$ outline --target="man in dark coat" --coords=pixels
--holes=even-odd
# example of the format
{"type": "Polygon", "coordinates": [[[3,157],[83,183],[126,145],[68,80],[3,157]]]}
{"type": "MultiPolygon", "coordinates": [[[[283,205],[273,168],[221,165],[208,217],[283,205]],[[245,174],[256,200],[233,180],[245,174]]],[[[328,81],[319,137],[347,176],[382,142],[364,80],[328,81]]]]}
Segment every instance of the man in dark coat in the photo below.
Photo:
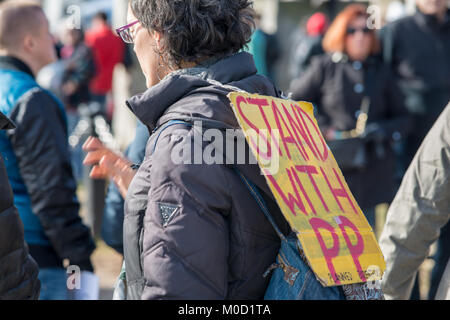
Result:
{"type": "Polygon", "coordinates": [[[393,70],[398,84],[406,98],[405,104],[410,113],[416,118],[415,129],[407,140],[405,167],[409,165],[423,139],[450,99],[450,11],[446,6],[446,0],[429,1],[425,0],[417,0],[417,11],[415,15],[403,18],[388,25],[382,30],[381,35],[383,50],[383,59],[393,70]]]}
{"type": "MultiPolygon", "coordinates": [[[[424,138],[450,99],[450,13],[445,0],[430,1],[426,0],[416,0],[418,10],[414,16],[406,17],[386,26],[381,32],[384,60],[394,71],[398,85],[406,97],[405,105],[415,120],[414,129],[411,134],[406,140],[401,166],[403,171],[407,169],[424,138]]],[[[440,279],[450,255],[450,225],[443,228],[439,242],[439,247],[436,257],[436,266],[433,272],[430,290],[430,298],[434,297],[440,279]]],[[[416,285],[411,298],[418,298],[418,289],[416,285]]]]}
{"type": "MultiPolygon", "coordinates": [[[[2,156],[0,154],[0,300],[13,300],[36,299],[39,297],[40,287],[40,283],[38,279],[38,266],[29,253],[28,247],[24,240],[24,234],[23,225],[18,212],[13,203],[13,194],[8,179],[2,156]]],[[[0,112],[0,130],[13,129],[14,125],[0,112]]]]}

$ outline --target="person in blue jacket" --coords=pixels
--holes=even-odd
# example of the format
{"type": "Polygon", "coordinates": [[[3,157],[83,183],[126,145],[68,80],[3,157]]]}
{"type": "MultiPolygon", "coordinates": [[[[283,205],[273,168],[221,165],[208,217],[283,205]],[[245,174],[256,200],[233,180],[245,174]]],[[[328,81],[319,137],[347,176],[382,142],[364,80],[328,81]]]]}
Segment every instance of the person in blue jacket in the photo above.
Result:
{"type": "Polygon", "coordinates": [[[42,9],[38,4],[27,1],[7,1],[0,4],[0,111],[10,118],[17,127],[0,133],[0,152],[4,159],[7,173],[14,195],[14,203],[24,224],[24,237],[29,246],[29,252],[39,266],[39,277],[41,284],[40,299],[67,299],[67,275],[63,265],[64,260],[84,271],[93,271],[90,256],[95,246],[89,230],[82,222],[78,214],[79,204],[76,195],[76,185],[72,171],[67,135],[67,122],[64,108],[57,98],[36,83],[35,76],[43,67],[56,60],[56,56],[53,39],[49,31],[49,24],[42,9]]]}

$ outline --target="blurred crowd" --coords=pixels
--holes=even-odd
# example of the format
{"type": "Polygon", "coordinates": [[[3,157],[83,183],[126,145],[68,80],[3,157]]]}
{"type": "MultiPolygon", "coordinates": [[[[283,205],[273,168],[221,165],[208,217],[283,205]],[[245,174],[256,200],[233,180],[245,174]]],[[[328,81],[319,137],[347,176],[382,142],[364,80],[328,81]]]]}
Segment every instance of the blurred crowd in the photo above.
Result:
{"type": "MultiPolygon", "coordinates": [[[[379,28],[373,25],[373,19],[364,5],[356,4],[349,5],[332,20],[323,12],[313,13],[299,31],[293,33],[289,64],[290,85],[288,91],[292,99],[312,102],[315,107],[316,117],[323,134],[340,166],[351,190],[371,226],[379,235],[383,229],[383,214],[377,216],[381,223],[376,224],[376,207],[382,204],[390,205],[398,190],[403,177],[423,140],[450,100],[450,28],[449,9],[445,0],[416,0],[416,14],[406,16],[404,6],[395,1],[379,28]],[[346,155],[352,155],[352,162],[348,161],[346,155]]],[[[434,299],[450,255],[449,226],[443,223],[433,258],[434,262],[427,299],[434,299]]],[[[417,276],[414,287],[410,288],[402,283],[402,295],[395,291],[394,283],[385,294],[394,298],[421,299],[417,276]]],[[[265,62],[259,70],[263,75],[271,76],[267,71],[277,62],[267,56],[267,51],[251,52],[265,62]]],[[[391,231],[398,235],[405,231],[415,222],[404,219],[404,226],[398,225],[391,231]]],[[[261,35],[254,33],[251,49],[262,45],[261,35]]],[[[393,236],[385,233],[382,250],[394,245],[386,239],[393,236]]],[[[406,259],[393,266],[388,266],[388,276],[392,269],[408,263],[406,259]]],[[[389,282],[405,282],[407,278],[396,279],[391,276],[389,282]]],[[[428,168],[428,174],[435,174],[433,168],[428,168]]],[[[418,254],[412,249],[409,255],[418,254]]],[[[408,254],[409,247],[402,254],[408,254]]]]}
{"type": "MultiPolygon", "coordinates": [[[[396,233],[405,238],[416,236],[407,232],[417,219],[412,218],[399,222],[395,228],[380,229],[378,207],[392,203],[407,171],[425,137],[450,101],[450,12],[446,0],[416,0],[416,13],[408,16],[401,10],[387,17],[380,29],[370,24],[371,18],[364,4],[349,4],[333,18],[317,11],[297,30],[292,30],[289,58],[289,87],[285,92],[292,100],[313,102],[317,121],[342,170],[349,187],[372,228],[382,235],[381,249],[393,247],[396,233]],[[349,162],[344,156],[353,155],[349,162]]],[[[136,61],[131,50],[113,30],[106,13],[100,12],[94,16],[87,30],[62,27],[60,33],[54,36],[56,57],[34,64],[39,52],[31,41],[28,53],[12,58],[8,51],[0,51],[0,112],[13,119],[14,124],[0,117],[0,130],[16,127],[14,135],[1,131],[0,150],[14,195],[14,203],[23,222],[24,238],[28,245],[17,259],[17,265],[24,261],[28,251],[39,267],[40,299],[67,299],[64,258],[88,273],[94,271],[89,258],[95,247],[92,235],[78,217],[79,203],[75,196],[76,187],[83,184],[84,165],[93,165],[105,151],[90,138],[82,151],[83,140],[72,146],[68,155],[63,151],[67,144],[60,135],[65,131],[68,137],[74,134],[86,111],[102,116],[109,125],[115,115],[112,88],[114,68],[119,64],[129,67],[136,61]],[[20,128],[40,126],[68,127],[52,133],[59,139],[55,147],[39,141],[40,131],[32,132],[20,128]],[[64,108],[66,117],[54,116],[41,121],[27,111],[30,104],[48,104],[48,115],[64,108]],[[40,87],[62,103],[49,102],[40,87]],[[23,100],[22,94],[33,87],[36,92],[23,100]],[[48,165],[57,158],[65,160],[48,170],[48,165]],[[67,212],[64,219],[56,217],[58,208],[67,212]],[[32,171],[37,169],[43,174],[38,180],[32,171]],[[39,84],[33,84],[35,75],[39,84]]],[[[124,254],[123,230],[125,190],[112,178],[106,192],[101,231],[101,238],[119,253],[124,254]]],[[[260,23],[262,17],[257,15],[255,32],[245,50],[252,53],[257,70],[277,85],[276,67],[282,57],[278,35],[264,32],[260,23]]],[[[434,299],[450,257],[450,236],[447,218],[429,237],[437,241],[432,274],[427,299],[434,299]]],[[[384,293],[394,299],[420,299],[417,268],[413,269],[407,287],[404,279],[396,278],[395,271],[410,262],[406,259],[387,266],[390,284],[384,293]],[[402,285],[402,294],[396,289],[402,285]]],[[[138,121],[135,139],[124,153],[124,166],[143,162],[150,133],[146,125],[138,121]]],[[[4,28],[16,28],[14,12],[7,17],[4,8],[0,15],[0,48],[8,47],[4,28]]],[[[0,225],[3,210],[10,210],[10,198],[7,206],[0,202],[0,225]]],[[[2,257],[3,235],[0,231],[0,273],[2,257]]],[[[22,272],[30,278],[33,261],[22,272]]],[[[3,285],[0,278],[0,298],[15,298],[2,293],[3,285]]],[[[36,296],[37,285],[31,281],[26,285],[35,288],[30,297],[36,296]]],[[[403,254],[407,257],[416,248],[405,248],[403,254]]],[[[432,176],[437,173],[430,166],[428,174],[432,176]]]]}

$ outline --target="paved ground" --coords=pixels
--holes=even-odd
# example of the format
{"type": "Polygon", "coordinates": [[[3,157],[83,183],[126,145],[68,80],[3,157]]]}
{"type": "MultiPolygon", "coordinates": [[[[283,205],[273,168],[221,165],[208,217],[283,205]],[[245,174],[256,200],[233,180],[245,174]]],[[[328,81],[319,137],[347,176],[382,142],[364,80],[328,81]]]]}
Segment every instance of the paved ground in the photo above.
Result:
{"type": "Polygon", "coordinates": [[[100,293],[99,300],[111,300],[113,293],[113,288],[117,278],[120,272],[123,259],[121,255],[111,248],[106,245],[103,241],[97,241],[97,248],[94,252],[92,256],[92,260],[95,270],[95,272],[99,278],[100,289],[100,293]]]}

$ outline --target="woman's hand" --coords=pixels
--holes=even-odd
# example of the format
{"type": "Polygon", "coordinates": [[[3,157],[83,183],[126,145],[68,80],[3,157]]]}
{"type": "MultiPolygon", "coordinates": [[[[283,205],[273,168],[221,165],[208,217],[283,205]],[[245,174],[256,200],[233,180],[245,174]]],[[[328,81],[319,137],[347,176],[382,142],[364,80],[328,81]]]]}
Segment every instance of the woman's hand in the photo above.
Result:
{"type": "Polygon", "coordinates": [[[83,150],[88,153],[83,162],[84,165],[93,167],[90,173],[90,177],[94,179],[106,179],[108,178],[113,180],[117,186],[122,196],[125,198],[127,193],[128,188],[136,172],[136,171],[131,168],[132,163],[125,158],[118,155],[103,145],[103,143],[97,138],[93,137],[89,137],[83,146],[83,150]]]}

